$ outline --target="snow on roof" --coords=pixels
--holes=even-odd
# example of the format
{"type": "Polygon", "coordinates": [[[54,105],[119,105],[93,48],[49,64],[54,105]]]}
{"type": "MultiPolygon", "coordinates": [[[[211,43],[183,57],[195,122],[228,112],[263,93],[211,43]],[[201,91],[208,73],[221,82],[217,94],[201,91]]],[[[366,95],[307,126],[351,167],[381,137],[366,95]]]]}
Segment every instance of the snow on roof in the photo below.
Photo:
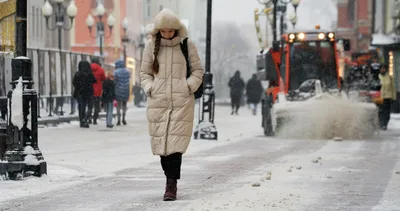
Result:
{"type": "Polygon", "coordinates": [[[395,40],[393,35],[387,35],[380,33],[378,34],[373,34],[372,37],[371,45],[388,45],[393,44],[398,42],[395,40]]]}

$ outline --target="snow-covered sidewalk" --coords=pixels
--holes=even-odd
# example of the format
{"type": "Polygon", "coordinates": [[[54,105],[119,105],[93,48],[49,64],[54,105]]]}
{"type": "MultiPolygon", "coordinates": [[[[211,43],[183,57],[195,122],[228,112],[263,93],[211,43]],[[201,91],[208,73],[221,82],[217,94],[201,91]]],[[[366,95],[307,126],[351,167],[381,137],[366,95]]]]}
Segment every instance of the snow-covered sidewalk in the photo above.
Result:
{"type": "MultiPolygon", "coordinates": [[[[345,140],[341,141],[325,140],[308,140],[321,145],[319,149],[315,151],[311,149],[307,152],[298,152],[284,156],[272,162],[266,161],[264,165],[229,183],[232,188],[226,191],[204,196],[191,201],[182,210],[204,211],[213,210],[248,211],[261,211],[268,210],[275,211],[298,210],[372,210],[400,210],[400,156],[400,139],[392,135],[400,131],[400,119],[395,115],[390,122],[388,131],[383,132],[373,140],[345,140]],[[245,184],[240,187],[235,188],[234,184],[245,184]]],[[[271,140],[270,145],[276,143],[277,139],[271,140]]],[[[279,140],[285,142],[292,142],[292,140],[279,140]]]]}
{"type": "MultiPolygon", "coordinates": [[[[144,108],[133,108],[128,111],[127,120],[129,125],[116,127],[112,129],[106,129],[104,120],[100,121],[99,124],[88,129],[79,128],[78,123],[74,122],[70,124],[62,124],[57,127],[43,128],[39,129],[39,145],[41,150],[48,165],[48,175],[41,178],[27,178],[23,181],[0,181],[0,203],[9,200],[20,197],[38,194],[82,183],[100,177],[113,175],[116,172],[124,169],[140,167],[159,160],[159,157],[152,155],[150,145],[147,129],[146,113],[144,108]]],[[[230,116],[230,107],[217,107],[216,112],[215,123],[219,133],[219,141],[199,140],[193,140],[187,153],[189,155],[197,152],[232,143],[250,137],[257,135],[261,135],[260,116],[252,116],[246,107],[242,109],[242,115],[238,116],[230,116]]]]}

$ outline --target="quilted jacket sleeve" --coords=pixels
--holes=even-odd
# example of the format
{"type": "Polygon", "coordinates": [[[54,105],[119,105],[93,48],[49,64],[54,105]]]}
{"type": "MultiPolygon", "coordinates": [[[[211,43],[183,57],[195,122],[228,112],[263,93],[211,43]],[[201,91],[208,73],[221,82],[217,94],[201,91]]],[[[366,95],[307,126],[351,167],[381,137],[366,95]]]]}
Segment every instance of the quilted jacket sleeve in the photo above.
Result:
{"type": "Polygon", "coordinates": [[[188,40],[188,44],[189,58],[191,70],[191,74],[187,81],[189,88],[190,92],[193,93],[199,88],[203,80],[204,71],[202,67],[201,61],[196,47],[190,40],[188,40]]]}
{"type": "Polygon", "coordinates": [[[140,74],[141,80],[141,85],[148,97],[149,96],[151,95],[151,88],[153,84],[154,78],[153,69],[152,71],[153,60],[154,62],[153,56],[154,42],[150,39],[143,52],[143,58],[141,66],[140,74]]]}

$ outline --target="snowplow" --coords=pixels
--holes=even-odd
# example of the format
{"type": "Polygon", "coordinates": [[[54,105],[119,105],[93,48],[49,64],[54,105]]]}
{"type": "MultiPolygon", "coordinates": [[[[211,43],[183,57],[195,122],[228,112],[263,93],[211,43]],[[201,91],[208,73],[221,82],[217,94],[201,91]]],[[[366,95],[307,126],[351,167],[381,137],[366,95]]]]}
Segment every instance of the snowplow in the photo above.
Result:
{"type": "Polygon", "coordinates": [[[334,32],[324,31],[318,29],[311,31],[294,31],[282,34],[280,41],[273,42],[273,46],[267,52],[263,58],[265,62],[264,67],[264,80],[269,81],[262,103],[262,127],[266,136],[282,135],[281,136],[316,138],[332,138],[337,137],[352,138],[370,135],[379,128],[377,107],[372,103],[357,99],[349,99],[345,92],[341,92],[343,81],[339,74],[337,42],[341,42],[345,51],[350,50],[350,42],[346,39],[337,39],[334,32]]]}

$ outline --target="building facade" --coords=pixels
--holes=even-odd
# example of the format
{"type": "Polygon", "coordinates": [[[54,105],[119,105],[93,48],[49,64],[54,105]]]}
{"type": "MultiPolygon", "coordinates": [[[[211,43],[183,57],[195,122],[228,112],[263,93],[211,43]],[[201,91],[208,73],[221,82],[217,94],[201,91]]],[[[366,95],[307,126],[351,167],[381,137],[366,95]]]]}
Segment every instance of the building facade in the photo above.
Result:
{"type": "Polygon", "coordinates": [[[352,48],[351,49],[352,53],[364,52],[368,52],[369,50],[370,43],[372,31],[372,22],[373,4],[373,0],[337,0],[338,17],[337,30],[337,35],[338,37],[350,39],[352,48]]]}
{"type": "Polygon", "coordinates": [[[204,64],[205,60],[206,37],[207,5],[207,0],[186,0],[180,2],[179,9],[179,13],[182,20],[186,22],[188,29],[190,39],[193,41],[198,49],[201,59],[204,64]]]}
{"type": "Polygon", "coordinates": [[[75,0],[75,3],[78,9],[77,15],[75,19],[75,23],[71,31],[70,41],[71,45],[71,50],[75,52],[85,53],[100,56],[100,40],[96,33],[96,25],[98,18],[95,14],[95,9],[99,1],[104,5],[106,11],[105,17],[101,18],[104,24],[105,34],[103,42],[103,55],[107,64],[113,63],[118,59],[122,58],[123,50],[122,38],[124,35],[124,31],[121,24],[127,13],[127,7],[126,0],[75,0]],[[86,20],[89,14],[92,14],[95,24],[90,32],[86,24],[86,20]],[[108,14],[112,14],[116,20],[115,24],[111,31],[108,26],[107,23],[108,14]]]}
{"type": "MultiPolygon", "coordinates": [[[[40,37],[44,40],[43,47],[53,49],[58,49],[58,37],[59,35],[57,30],[48,30],[46,27],[46,19],[43,17],[41,8],[46,1],[44,0],[40,0],[30,1],[28,0],[28,7],[30,6],[33,14],[34,9],[37,12],[33,16],[32,20],[34,23],[36,18],[40,20],[36,20],[37,24],[33,24],[31,32],[33,33],[35,27],[45,35],[40,37]]],[[[62,30],[61,33],[61,49],[69,51],[71,48],[70,35],[70,31],[62,30]]],[[[55,28],[55,18],[53,15],[49,20],[49,28],[55,28]]],[[[65,27],[69,27],[71,23],[68,18],[65,18],[65,27]]],[[[65,8],[68,6],[71,0],[64,0],[63,4],[65,8]]],[[[55,10],[55,6],[52,0],[48,1],[53,4],[53,11],[55,10]]],[[[36,40],[31,43],[33,49],[35,44],[36,40]]],[[[28,12],[29,15],[29,9],[28,12]]],[[[34,37],[31,38],[34,39],[34,37]]],[[[79,7],[78,10],[79,12],[79,7]]],[[[75,25],[75,20],[74,23],[75,25]]]]}
{"type": "MultiPolygon", "coordinates": [[[[51,31],[46,28],[46,22],[41,9],[46,0],[28,0],[27,11],[28,20],[27,29],[27,44],[28,48],[54,48],[58,46],[58,35],[56,31],[51,31]]],[[[6,51],[13,50],[11,46],[14,42],[15,26],[15,10],[16,0],[1,1],[0,12],[0,32],[1,36],[0,43],[0,51],[6,51]]],[[[63,40],[63,49],[69,49],[69,32],[62,31],[64,37],[68,38],[63,40]]],[[[50,27],[54,25],[54,20],[52,17],[49,22],[50,27]]],[[[69,5],[69,0],[66,0],[64,4],[69,5]]]]}
{"type": "Polygon", "coordinates": [[[179,15],[180,4],[185,1],[189,1],[187,0],[142,0],[143,2],[143,19],[145,24],[151,23],[153,19],[162,9],[167,8],[171,10],[178,15],[179,15]]]}
{"type": "Polygon", "coordinates": [[[389,65],[389,74],[393,76],[395,83],[398,98],[394,105],[392,109],[393,112],[400,112],[400,0],[374,0],[375,10],[373,22],[374,32],[372,36],[371,45],[375,47],[379,53],[381,63],[385,63],[389,65]]]}

